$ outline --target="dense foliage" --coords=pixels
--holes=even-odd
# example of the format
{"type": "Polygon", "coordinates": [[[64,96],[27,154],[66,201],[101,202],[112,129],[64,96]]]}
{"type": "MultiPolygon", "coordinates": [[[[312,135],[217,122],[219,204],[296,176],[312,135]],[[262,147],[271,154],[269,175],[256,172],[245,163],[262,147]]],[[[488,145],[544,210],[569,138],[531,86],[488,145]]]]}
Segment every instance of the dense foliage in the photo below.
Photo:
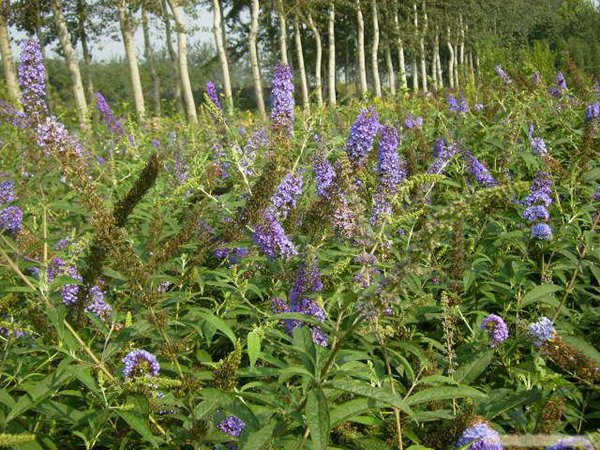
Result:
{"type": "Polygon", "coordinates": [[[464,92],[390,99],[308,111],[295,109],[292,76],[286,65],[274,68],[272,117],[268,126],[247,115],[226,116],[213,86],[209,86],[198,127],[167,119],[139,124],[118,119],[101,96],[94,125],[69,132],[45,105],[43,68],[37,41],[27,43],[19,69],[24,112],[2,105],[0,204],[0,344],[0,445],[31,449],[96,448],[210,448],[273,449],[502,448],[498,435],[537,433],[593,434],[600,426],[600,286],[598,215],[600,92],[574,67],[556,80],[502,70],[488,82],[472,80],[464,92]]]}

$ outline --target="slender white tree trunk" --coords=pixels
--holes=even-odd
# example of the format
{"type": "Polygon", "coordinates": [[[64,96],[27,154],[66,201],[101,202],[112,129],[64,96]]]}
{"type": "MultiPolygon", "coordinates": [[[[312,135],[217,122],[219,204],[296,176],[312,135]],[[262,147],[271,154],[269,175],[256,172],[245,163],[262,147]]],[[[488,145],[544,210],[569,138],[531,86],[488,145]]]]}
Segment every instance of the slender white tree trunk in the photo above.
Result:
{"type": "Polygon", "coordinates": [[[229,66],[223,35],[222,22],[222,12],[220,6],[220,0],[213,0],[213,10],[214,14],[213,29],[216,47],[218,52],[222,74],[223,86],[225,97],[226,109],[229,115],[233,112],[233,98],[229,66]]]}
{"type": "Polygon", "coordinates": [[[71,80],[74,98],[78,116],[81,125],[85,127],[88,122],[88,116],[87,105],[77,58],[71,42],[71,37],[67,27],[64,15],[62,9],[62,0],[52,0],[51,7],[52,7],[55,24],[58,30],[59,39],[63,50],[67,67],[71,80]]]}
{"type": "Polygon", "coordinates": [[[150,39],[150,34],[147,13],[147,11],[144,4],[142,7],[142,24],[144,43],[144,54],[146,61],[148,64],[153,85],[152,97],[153,101],[153,109],[155,117],[160,117],[161,113],[160,79],[156,71],[153,49],[150,39]]]}
{"type": "Polygon", "coordinates": [[[137,56],[134,39],[133,20],[128,11],[125,2],[121,1],[119,5],[119,9],[120,25],[124,43],[125,50],[129,66],[135,106],[138,117],[142,121],[145,117],[145,106],[137,56]]]}
{"type": "Polygon", "coordinates": [[[461,13],[459,22],[460,24],[460,69],[463,83],[466,79],[465,64],[465,31],[464,27],[462,14],[461,13]]]}
{"type": "Polygon", "coordinates": [[[433,52],[431,60],[431,72],[432,84],[432,88],[434,92],[437,92],[438,88],[437,71],[437,61],[435,55],[435,50],[433,50],[433,52]]]}
{"type": "Polygon", "coordinates": [[[427,69],[426,65],[425,44],[425,36],[427,32],[428,22],[427,15],[425,11],[425,2],[422,6],[423,10],[424,20],[423,28],[420,34],[420,56],[421,70],[422,90],[425,94],[428,92],[427,69]]]}
{"type": "Polygon", "coordinates": [[[9,97],[12,104],[16,107],[20,109],[20,101],[19,103],[20,94],[16,71],[12,54],[9,31],[3,16],[0,11],[0,54],[2,58],[4,76],[6,81],[9,97]]]}
{"type": "Polygon", "coordinates": [[[475,83],[475,74],[473,60],[473,56],[472,51],[473,50],[469,49],[468,54],[468,63],[469,71],[471,82],[475,83]]]}
{"type": "Polygon", "coordinates": [[[440,55],[440,48],[439,31],[436,26],[436,33],[434,47],[434,56],[436,61],[438,86],[441,90],[444,88],[443,73],[440,55]]]}
{"type": "Polygon", "coordinates": [[[252,0],[251,9],[251,20],[250,43],[250,56],[255,92],[257,99],[257,105],[263,121],[267,119],[265,104],[263,94],[261,77],[257,49],[257,37],[259,21],[260,7],[259,0],[252,0]]]}
{"type": "Polygon", "coordinates": [[[287,42],[287,23],[286,16],[282,0],[277,0],[277,6],[280,32],[279,33],[280,55],[280,61],[284,64],[289,65],[288,57],[287,42]]]}
{"type": "Polygon", "coordinates": [[[392,96],[396,96],[396,78],[393,63],[391,50],[389,40],[386,39],[385,51],[385,55],[388,74],[389,80],[390,92],[392,96]]]}
{"type": "Polygon", "coordinates": [[[332,106],[336,106],[336,62],[335,55],[336,57],[335,42],[335,8],[334,1],[330,0],[329,4],[328,19],[328,38],[329,42],[328,55],[329,60],[328,63],[328,79],[329,101],[332,106]]]}
{"type": "Polygon", "coordinates": [[[459,79],[458,62],[459,51],[458,50],[458,43],[454,41],[454,71],[455,85],[456,89],[459,89],[461,84],[459,79]]]}
{"type": "Polygon", "coordinates": [[[83,54],[83,66],[86,83],[87,92],[89,101],[92,102],[95,94],[95,89],[93,81],[93,77],[91,67],[91,61],[92,57],[89,49],[88,40],[85,22],[86,24],[87,15],[86,4],[85,0],[77,0],[76,9],[78,21],[78,27],[77,31],[83,54]]]}
{"type": "Polygon", "coordinates": [[[312,16],[309,12],[308,19],[308,23],[315,37],[316,51],[315,74],[315,90],[317,101],[319,107],[323,105],[322,84],[322,44],[321,35],[319,31],[312,18],[312,16]]]}
{"type": "Polygon", "coordinates": [[[191,123],[195,124],[198,122],[196,108],[188,68],[186,26],[182,10],[178,3],[178,0],[167,0],[170,7],[177,26],[176,32],[177,36],[178,51],[179,73],[181,81],[182,92],[188,118],[191,123]]]}
{"type": "Polygon", "coordinates": [[[454,51],[451,39],[450,26],[447,29],[447,45],[449,53],[448,73],[448,77],[450,88],[453,89],[455,88],[454,71],[455,58],[454,51]]]}
{"type": "Polygon", "coordinates": [[[366,69],[365,48],[364,24],[364,20],[361,7],[360,0],[356,0],[357,14],[357,22],[358,26],[357,35],[358,40],[357,44],[359,68],[360,91],[362,95],[366,94],[368,90],[366,69]]]}
{"type": "Polygon", "coordinates": [[[298,68],[300,76],[301,86],[301,91],[303,107],[308,110],[310,105],[309,104],[309,99],[307,77],[305,67],[303,49],[300,29],[300,25],[298,16],[296,16],[294,22],[294,33],[295,37],[296,49],[298,61],[298,68]]]}
{"type": "Polygon", "coordinates": [[[401,84],[402,89],[407,89],[408,85],[407,82],[407,78],[405,61],[404,48],[402,39],[400,36],[400,30],[398,14],[396,11],[394,15],[394,20],[395,32],[397,36],[397,40],[396,44],[397,48],[399,63],[399,68],[401,84]]]}
{"type": "Polygon", "coordinates": [[[372,58],[372,62],[373,80],[375,89],[375,93],[376,97],[381,97],[382,93],[380,77],[379,72],[378,57],[379,43],[380,38],[378,13],[377,0],[372,0],[371,4],[372,6],[373,33],[372,58]]]}
{"type": "Polygon", "coordinates": [[[412,55],[413,88],[413,91],[416,92],[419,90],[419,80],[416,51],[416,42],[418,39],[419,30],[418,32],[418,14],[417,7],[416,3],[413,3],[414,21],[414,28],[415,46],[413,46],[412,55]]]}

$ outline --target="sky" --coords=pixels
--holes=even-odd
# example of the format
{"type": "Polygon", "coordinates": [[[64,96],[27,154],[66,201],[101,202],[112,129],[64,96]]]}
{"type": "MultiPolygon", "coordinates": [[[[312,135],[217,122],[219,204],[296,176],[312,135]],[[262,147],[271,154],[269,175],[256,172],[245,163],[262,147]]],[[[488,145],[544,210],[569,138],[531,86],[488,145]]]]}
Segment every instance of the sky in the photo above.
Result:
{"type": "MultiPolygon", "coordinates": [[[[94,61],[107,60],[124,57],[125,54],[120,32],[118,27],[118,23],[114,23],[107,31],[104,35],[97,37],[90,45],[94,61]],[[117,36],[117,40],[113,39],[112,36],[117,36]]],[[[196,6],[197,14],[197,18],[193,20],[188,16],[186,16],[188,26],[192,27],[192,31],[188,38],[188,46],[192,46],[197,43],[202,42],[213,43],[212,24],[212,12],[208,7],[196,6]]],[[[151,17],[149,23],[151,39],[154,49],[157,50],[164,47],[164,40],[165,36],[163,24],[157,18],[151,17]]],[[[20,42],[27,37],[25,33],[19,32],[13,28],[11,32],[13,52],[15,58],[18,58],[20,51],[20,42]]],[[[136,31],[135,36],[136,47],[138,56],[142,56],[144,52],[144,45],[141,24],[136,31]]],[[[58,45],[57,39],[54,44],[46,48],[49,53],[56,55],[55,49],[58,45]]],[[[81,59],[81,47],[79,45],[76,52],[81,59]]],[[[175,33],[173,33],[173,38],[175,42],[175,33]]],[[[176,42],[174,44],[176,50],[176,42]]]]}

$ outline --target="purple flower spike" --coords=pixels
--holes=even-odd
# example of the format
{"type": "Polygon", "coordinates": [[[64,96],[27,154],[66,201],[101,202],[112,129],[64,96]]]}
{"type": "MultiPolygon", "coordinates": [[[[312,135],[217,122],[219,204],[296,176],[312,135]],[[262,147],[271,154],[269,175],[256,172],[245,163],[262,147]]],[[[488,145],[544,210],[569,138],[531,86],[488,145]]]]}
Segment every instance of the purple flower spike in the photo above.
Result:
{"type": "Polygon", "coordinates": [[[293,256],[297,254],[296,248],[291,240],[287,237],[283,228],[271,212],[267,211],[264,217],[264,222],[256,226],[253,238],[262,251],[266,254],[269,259],[273,259],[279,255],[285,258],[293,256]]]}
{"type": "Polygon", "coordinates": [[[16,197],[14,191],[14,183],[8,179],[4,181],[0,182],[0,205],[7,204],[5,203],[10,203],[16,200],[16,197]]]}
{"type": "Polygon", "coordinates": [[[551,240],[553,236],[551,228],[548,224],[544,223],[538,223],[532,227],[531,232],[531,237],[536,238],[542,240],[551,240]]]}
{"type": "Polygon", "coordinates": [[[242,420],[235,416],[229,416],[217,425],[217,428],[221,431],[234,437],[239,437],[244,429],[246,425],[242,420]]]}
{"type": "Polygon", "coordinates": [[[10,235],[16,235],[21,231],[22,227],[23,215],[23,211],[17,206],[12,205],[0,211],[0,232],[4,231],[10,235]]]}
{"type": "Polygon", "coordinates": [[[21,52],[20,59],[20,64],[18,68],[18,78],[21,91],[21,101],[25,113],[32,117],[38,122],[48,113],[45,100],[46,94],[45,71],[39,39],[35,37],[24,42],[21,52]]]}
{"type": "Polygon", "coordinates": [[[486,330],[490,338],[491,342],[491,347],[494,348],[496,347],[507,339],[509,334],[507,325],[501,317],[494,314],[491,314],[483,320],[480,328],[486,330]]]}
{"type": "Polygon", "coordinates": [[[485,165],[478,160],[473,154],[469,152],[465,152],[464,155],[467,161],[467,170],[476,181],[480,184],[486,187],[492,187],[498,185],[498,183],[494,177],[491,174],[485,165]]]}
{"type": "Polygon", "coordinates": [[[545,342],[551,340],[555,337],[555,330],[552,322],[549,318],[545,317],[541,317],[538,321],[534,323],[529,326],[529,333],[533,340],[536,346],[541,346],[545,342]]]}
{"type": "Polygon", "coordinates": [[[558,89],[562,91],[567,90],[568,90],[567,84],[563,73],[559,71],[557,74],[556,78],[557,84],[558,89]]]}
{"type": "Polygon", "coordinates": [[[92,302],[85,308],[85,312],[91,313],[95,315],[103,321],[107,321],[112,315],[112,307],[106,303],[104,293],[99,286],[93,286],[89,292],[92,302]]]}
{"type": "Polygon", "coordinates": [[[117,119],[105,98],[99,91],[96,95],[96,103],[97,107],[109,131],[117,137],[119,137],[123,135],[125,131],[121,122],[117,119]]]}
{"type": "Polygon", "coordinates": [[[374,108],[372,106],[367,110],[363,109],[353,124],[350,131],[350,135],[346,144],[346,151],[349,159],[358,167],[362,166],[366,157],[371,150],[380,126],[378,119],[378,115],[374,108]]]}
{"type": "Polygon", "coordinates": [[[208,81],[206,84],[206,93],[212,102],[217,108],[220,111],[222,111],[222,105],[215,85],[212,81],[208,81]]]}
{"type": "Polygon", "coordinates": [[[549,218],[549,213],[545,206],[541,205],[535,205],[529,207],[523,212],[522,217],[526,220],[530,222],[535,222],[540,220],[548,222],[549,218]]]}
{"type": "Polygon", "coordinates": [[[274,70],[272,91],[273,107],[271,114],[271,122],[272,126],[277,128],[281,127],[288,130],[290,134],[293,128],[294,120],[294,94],[293,75],[289,66],[284,64],[277,64],[274,70]]]}
{"type": "Polygon", "coordinates": [[[157,360],[156,356],[145,350],[137,349],[125,356],[122,361],[125,365],[123,372],[124,377],[127,379],[140,376],[158,376],[160,370],[160,366],[157,360]]]}
{"type": "Polygon", "coordinates": [[[272,203],[275,215],[278,220],[285,220],[291,210],[295,208],[298,198],[302,195],[303,181],[303,176],[300,174],[295,175],[290,172],[282,181],[272,199],[272,203]]]}
{"type": "Polygon", "coordinates": [[[513,82],[512,81],[508,75],[500,65],[496,65],[495,69],[498,75],[502,80],[505,84],[510,84],[513,82]]]}
{"type": "Polygon", "coordinates": [[[468,444],[467,450],[502,450],[503,448],[501,442],[499,433],[497,432],[485,423],[481,422],[471,426],[464,430],[461,436],[454,446],[460,448],[468,444]]]}
{"type": "Polygon", "coordinates": [[[585,118],[586,122],[589,122],[593,120],[600,120],[600,103],[596,102],[589,104],[586,109],[585,118]]]}

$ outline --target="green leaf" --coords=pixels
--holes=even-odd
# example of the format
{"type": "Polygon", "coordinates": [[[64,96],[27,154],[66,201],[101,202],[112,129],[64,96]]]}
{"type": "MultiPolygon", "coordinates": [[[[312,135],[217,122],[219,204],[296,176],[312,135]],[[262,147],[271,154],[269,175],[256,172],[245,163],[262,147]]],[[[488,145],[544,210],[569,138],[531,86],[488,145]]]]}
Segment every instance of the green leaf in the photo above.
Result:
{"type": "Polygon", "coordinates": [[[473,359],[460,365],[455,374],[455,380],[463,384],[469,385],[482,374],[492,361],[494,353],[494,350],[487,350],[482,354],[480,353],[475,355],[473,359]]]}
{"type": "Polygon", "coordinates": [[[253,331],[248,333],[247,340],[247,350],[250,363],[250,367],[253,369],[261,351],[261,339],[259,335],[253,331]]]}
{"type": "Polygon", "coordinates": [[[198,313],[205,321],[213,327],[220,331],[228,337],[235,346],[237,339],[234,333],[227,323],[222,319],[216,316],[207,310],[202,310],[198,313]]]}
{"type": "Polygon", "coordinates": [[[466,386],[461,386],[457,387],[451,386],[443,386],[441,387],[437,387],[425,389],[417,392],[408,397],[406,404],[412,406],[427,402],[459,398],[483,398],[487,395],[473,388],[466,386]]]}
{"type": "Polygon", "coordinates": [[[276,420],[272,420],[264,426],[258,430],[249,434],[247,439],[242,443],[241,450],[262,450],[268,448],[273,438],[273,434],[277,424],[276,420]]]}
{"type": "Polygon", "coordinates": [[[489,400],[479,406],[477,410],[479,414],[483,415],[487,419],[491,420],[498,416],[515,408],[521,406],[536,402],[541,398],[541,393],[535,388],[529,391],[515,392],[509,389],[498,389],[489,393],[489,400]]]}
{"type": "Polygon", "coordinates": [[[151,443],[154,447],[158,447],[163,441],[157,437],[153,435],[148,425],[147,419],[139,416],[129,411],[118,410],[118,414],[129,426],[143,437],[147,441],[151,443]]]}
{"type": "Polygon", "coordinates": [[[327,384],[330,386],[337,389],[377,400],[401,410],[411,417],[414,415],[407,403],[397,394],[395,394],[388,390],[381,388],[372,387],[371,385],[355,381],[349,381],[335,380],[327,384]]]}
{"type": "MultiPolygon", "coordinates": [[[[525,307],[531,304],[542,301],[546,297],[553,293],[558,291],[562,289],[561,287],[553,284],[545,284],[536,286],[527,293],[523,298],[521,303],[521,307],[525,307]]],[[[546,304],[549,301],[546,299],[546,304]]]]}
{"type": "Polygon", "coordinates": [[[326,450],[329,439],[330,420],[327,400],[321,388],[315,386],[308,394],[305,410],[307,423],[310,429],[310,433],[313,444],[314,450],[326,450]]]}
{"type": "Polygon", "coordinates": [[[348,420],[352,417],[381,406],[381,403],[371,398],[363,398],[359,398],[348,401],[339,405],[332,410],[330,414],[330,429],[348,420]]]}

